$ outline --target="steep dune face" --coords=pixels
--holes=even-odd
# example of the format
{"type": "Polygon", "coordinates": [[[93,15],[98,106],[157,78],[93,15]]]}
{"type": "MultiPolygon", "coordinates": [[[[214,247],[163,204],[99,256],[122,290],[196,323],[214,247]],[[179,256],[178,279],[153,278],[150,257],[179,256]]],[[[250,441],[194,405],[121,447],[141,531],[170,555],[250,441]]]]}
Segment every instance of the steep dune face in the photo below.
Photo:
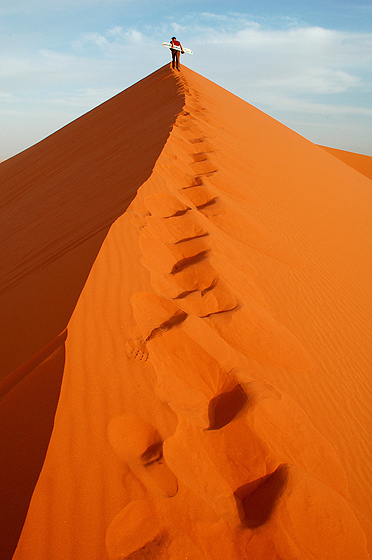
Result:
{"type": "Polygon", "coordinates": [[[31,497],[42,467],[53,426],[54,415],[58,401],[64,366],[65,351],[64,344],[67,332],[64,332],[49,345],[0,382],[0,430],[1,448],[0,461],[1,483],[1,520],[0,543],[1,557],[5,559],[12,557],[24,522],[31,497]]]}
{"type": "Polygon", "coordinates": [[[0,380],[1,449],[1,507],[0,556],[4,559],[12,556],[47,449],[64,365],[64,344],[63,335],[92,265],[110,226],[127,208],[140,185],[148,178],[169,134],[172,125],[185,100],[169,70],[163,68],[36,145],[1,165],[0,217],[2,230],[0,245],[0,380]],[[55,346],[61,346],[57,357],[55,346]]]}
{"type": "Polygon", "coordinates": [[[371,181],[264,114],[185,67],[179,75],[163,69],[184,100],[169,137],[153,167],[151,176],[138,188],[134,201],[112,226],[102,246],[68,326],[65,369],[55,424],[46,458],[13,560],[159,558],[296,560],[300,559],[367,559],[368,511],[371,493],[369,470],[371,459],[369,404],[371,396],[369,311],[366,302],[370,302],[371,181]]]}
{"type": "Polygon", "coordinates": [[[3,235],[0,244],[0,311],[2,316],[0,378],[9,373],[45,346],[65,328],[96,256],[110,226],[125,210],[135,195],[138,188],[148,177],[166,141],[175,119],[183,104],[183,96],[178,93],[176,82],[171,78],[167,69],[163,68],[65,127],[38,144],[3,163],[0,170],[1,191],[0,213],[3,235]]]}

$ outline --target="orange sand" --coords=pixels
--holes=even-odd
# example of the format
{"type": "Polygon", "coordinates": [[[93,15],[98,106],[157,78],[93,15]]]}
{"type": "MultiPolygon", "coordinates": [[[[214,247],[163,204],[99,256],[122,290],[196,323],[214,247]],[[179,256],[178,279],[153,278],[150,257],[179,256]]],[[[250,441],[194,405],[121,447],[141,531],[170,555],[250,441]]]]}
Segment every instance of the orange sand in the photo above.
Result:
{"type": "Polygon", "coordinates": [[[178,85],[166,68],[133,86],[96,109],[78,119],[38,144],[1,164],[0,216],[3,234],[0,240],[0,380],[18,367],[22,369],[0,386],[1,396],[11,390],[17,379],[29,377],[8,395],[5,415],[2,426],[1,484],[1,510],[7,513],[0,517],[0,550],[2,559],[10,558],[17,542],[49,440],[64,362],[62,353],[57,366],[50,360],[42,366],[41,373],[34,374],[35,363],[34,354],[44,350],[44,360],[50,353],[50,347],[67,325],[93,263],[110,226],[128,207],[140,185],[148,178],[169,134],[171,127],[183,105],[183,98],[177,94],[178,85]],[[34,411],[44,400],[50,394],[49,408],[44,408],[45,428],[41,427],[34,411]],[[14,404],[22,387],[27,387],[27,398],[35,402],[26,407],[20,399],[18,411],[14,404]],[[155,95],[161,84],[163,94],[161,100],[155,95]],[[29,424],[29,435],[25,436],[23,428],[29,424]],[[15,444],[11,454],[9,447],[11,441],[15,444]]]}
{"type": "Polygon", "coordinates": [[[359,154],[354,153],[332,148],[320,146],[324,149],[348,165],[355,169],[369,178],[372,179],[372,157],[367,155],[359,154]]]}
{"type": "MultiPolygon", "coordinates": [[[[55,379],[64,358],[63,380],[53,430],[44,464],[34,491],[14,560],[108,560],[151,558],[220,560],[368,559],[372,544],[371,512],[371,403],[371,228],[372,191],[370,179],[225,90],[186,68],[176,74],[165,66],[126,91],[0,167],[9,184],[9,229],[12,233],[4,283],[4,301],[16,303],[20,322],[3,330],[4,352],[9,368],[28,358],[28,362],[5,380],[4,394],[18,404],[17,381],[30,379],[32,395],[39,392],[31,377],[41,370],[38,379],[55,379]],[[33,291],[39,281],[51,286],[48,298],[37,297],[33,291]],[[68,326],[64,355],[60,352],[63,336],[52,342],[68,326]],[[16,356],[20,345],[25,355],[16,356]],[[63,282],[56,270],[65,272],[63,282]]],[[[36,437],[45,446],[46,434],[36,437]]]]}

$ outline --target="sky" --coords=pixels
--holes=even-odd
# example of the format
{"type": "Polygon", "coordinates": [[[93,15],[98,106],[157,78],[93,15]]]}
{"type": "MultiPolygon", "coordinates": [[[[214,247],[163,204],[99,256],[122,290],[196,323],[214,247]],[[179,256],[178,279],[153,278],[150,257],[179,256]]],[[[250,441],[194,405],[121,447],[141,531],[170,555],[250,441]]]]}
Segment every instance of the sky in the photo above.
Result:
{"type": "Polygon", "coordinates": [[[315,143],[372,156],[372,0],[184,0],[177,2],[165,0],[0,0],[0,160],[8,158],[32,145],[169,62],[171,53],[161,45],[174,35],[187,47],[193,49],[194,55],[182,55],[182,63],[240,97],[315,143]]]}

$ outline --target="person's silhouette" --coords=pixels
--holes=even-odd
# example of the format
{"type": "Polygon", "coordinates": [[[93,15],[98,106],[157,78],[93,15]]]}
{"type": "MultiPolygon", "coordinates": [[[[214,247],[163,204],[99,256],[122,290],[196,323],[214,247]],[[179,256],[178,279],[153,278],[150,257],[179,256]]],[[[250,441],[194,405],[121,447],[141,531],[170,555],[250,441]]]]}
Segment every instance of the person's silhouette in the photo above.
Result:
{"type": "Polygon", "coordinates": [[[172,62],[172,69],[177,68],[177,70],[180,70],[180,54],[184,52],[183,48],[180,42],[175,38],[177,37],[172,37],[171,42],[172,62]],[[173,48],[176,47],[178,48],[173,48]]]}

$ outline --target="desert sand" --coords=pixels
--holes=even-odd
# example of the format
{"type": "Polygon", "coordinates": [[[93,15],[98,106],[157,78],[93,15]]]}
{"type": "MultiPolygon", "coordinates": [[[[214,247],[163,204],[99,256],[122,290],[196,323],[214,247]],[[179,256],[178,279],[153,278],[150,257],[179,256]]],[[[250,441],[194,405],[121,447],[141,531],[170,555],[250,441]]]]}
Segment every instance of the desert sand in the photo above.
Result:
{"type": "Polygon", "coordinates": [[[358,154],[346,151],[328,147],[323,146],[321,147],[351,167],[355,169],[369,178],[372,179],[372,157],[362,154],[358,154]]]}
{"type": "Polygon", "coordinates": [[[5,514],[2,528],[4,557],[16,560],[222,559],[283,560],[367,559],[372,548],[371,501],[371,238],[372,183],[367,173],[371,159],[351,154],[347,158],[312,143],[234,95],[187,68],[176,74],[167,65],[45,140],[1,164],[3,229],[1,286],[2,338],[1,424],[6,445],[1,475],[5,514]]]}

